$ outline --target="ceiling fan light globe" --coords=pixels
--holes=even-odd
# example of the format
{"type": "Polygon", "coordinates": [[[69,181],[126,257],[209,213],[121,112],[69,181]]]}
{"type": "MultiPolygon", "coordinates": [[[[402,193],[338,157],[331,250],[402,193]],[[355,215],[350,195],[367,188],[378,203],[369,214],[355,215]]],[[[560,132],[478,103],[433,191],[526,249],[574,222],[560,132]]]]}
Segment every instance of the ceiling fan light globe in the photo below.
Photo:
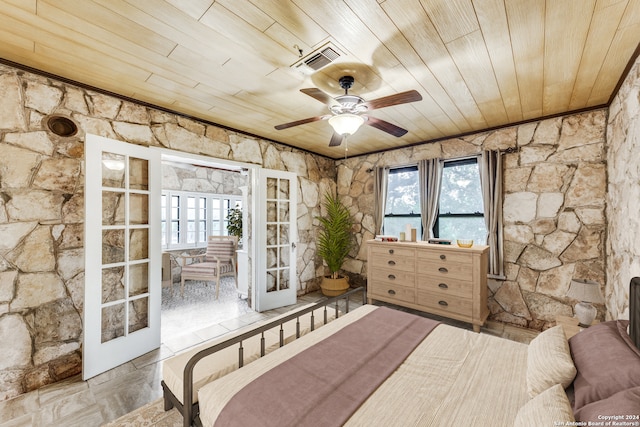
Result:
{"type": "Polygon", "coordinates": [[[353,135],[365,121],[364,117],[355,114],[345,113],[344,114],[336,115],[332,117],[328,120],[330,124],[336,133],[342,135],[353,135]]]}

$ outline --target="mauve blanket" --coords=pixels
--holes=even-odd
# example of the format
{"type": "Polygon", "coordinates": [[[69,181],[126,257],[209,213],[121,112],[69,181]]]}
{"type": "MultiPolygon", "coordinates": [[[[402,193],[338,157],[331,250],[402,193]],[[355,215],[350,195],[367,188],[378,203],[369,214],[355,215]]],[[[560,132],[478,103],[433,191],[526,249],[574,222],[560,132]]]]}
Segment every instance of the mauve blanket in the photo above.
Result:
{"type": "Polygon", "coordinates": [[[388,308],[381,307],[260,376],[239,391],[221,411],[215,423],[215,427],[238,426],[342,426],[367,398],[405,359],[415,348],[440,322],[388,308]]]}

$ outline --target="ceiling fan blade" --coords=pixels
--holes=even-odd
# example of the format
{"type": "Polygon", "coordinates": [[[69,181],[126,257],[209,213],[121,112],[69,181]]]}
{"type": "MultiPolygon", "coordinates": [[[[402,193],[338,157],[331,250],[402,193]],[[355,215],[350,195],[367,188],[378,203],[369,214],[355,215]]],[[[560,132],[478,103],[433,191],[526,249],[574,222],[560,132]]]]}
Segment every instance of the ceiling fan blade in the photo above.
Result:
{"type": "Polygon", "coordinates": [[[422,100],[420,93],[415,90],[412,90],[388,96],[375,99],[370,101],[366,101],[363,105],[367,107],[368,110],[372,110],[391,106],[396,105],[418,101],[422,100]]]}
{"type": "Polygon", "coordinates": [[[323,115],[325,116],[320,116],[312,117],[287,123],[282,124],[275,126],[276,131],[277,130],[281,130],[296,126],[326,119],[332,116],[330,115],[323,115]]]}
{"type": "Polygon", "coordinates": [[[300,89],[301,92],[327,105],[331,105],[337,102],[330,96],[321,90],[316,88],[306,88],[304,89],[300,89]]]}
{"type": "Polygon", "coordinates": [[[393,124],[383,120],[374,117],[368,116],[366,121],[364,123],[378,129],[397,137],[400,137],[406,134],[408,131],[393,124]]]}
{"type": "Polygon", "coordinates": [[[334,132],[331,138],[329,145],[331,147],[337,146],[341,145],[342,142],[344,137],[341,135],[334,132]]]}

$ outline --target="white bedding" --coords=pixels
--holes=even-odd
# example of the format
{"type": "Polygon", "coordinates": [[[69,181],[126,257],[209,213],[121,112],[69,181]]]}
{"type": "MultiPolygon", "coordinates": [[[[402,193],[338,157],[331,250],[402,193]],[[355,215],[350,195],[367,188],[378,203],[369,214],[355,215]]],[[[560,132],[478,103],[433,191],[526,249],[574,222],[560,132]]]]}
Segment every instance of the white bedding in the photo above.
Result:
{"type": "MultiPolygon", "coordinates": [[[[348,426],[400,425],[407,426],[512,426],[518,410],[528,399],[526,383],[527,345],[484,334],[480,334],[446,325],[440,325],[421,343],[405,361],[370,397],[347,422],[348,426]]],[[[219,412],[234,394],[256,377],[322,339],[338,331],[341,327],[362,317],[378,307],[365,305],[276,351],[203,387],[199,392],[200,416],[204,426],[212,426],[219,412]]],[[[251,409],[251,403],[247,401],[247,410],[251,409]]]]}

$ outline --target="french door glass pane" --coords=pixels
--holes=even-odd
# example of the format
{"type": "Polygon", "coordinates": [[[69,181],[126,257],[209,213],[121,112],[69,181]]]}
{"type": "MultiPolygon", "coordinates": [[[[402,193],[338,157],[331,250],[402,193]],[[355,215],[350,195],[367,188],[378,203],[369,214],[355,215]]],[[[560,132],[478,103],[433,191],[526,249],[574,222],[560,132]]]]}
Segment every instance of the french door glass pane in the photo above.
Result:
{"type": "Polygon", "coordinates": [[[280,270],[279,271],[279,289],[288,289],[290,285],[289,281],[289,277],[290,277],[288,269],[282,269],[280,270]]]}
{"type": "Polygon", "coordinates": [[[124,210],[125,210],[125,192],[103,191],[102,194],[102,225],[123,225],[125,220],[124,210]]]}
{"type": "Polygon", "coordinates": [[[110,229],[102,231],[102,264],[104,265],[124,262],[125,258],[125,250],[124,246],[125,242],[125,233],[124,229],[110,229]]]}
{"type": "Polygon", "coordinates": [[[149,190],[148,179],[148,160],[135,158],[129,158],[129,188],[136,190],[149,190]]]}
{"type": "Polygon", "coordinates": [[[125,309],[125,303],[118,303],[118,304],[106,306],[102,308],[102,321],[101,328],[102,332],[101,337],[101,342],[104,343],[113,339],[124,336],[125,328],[124,329],[125,309]]]}
{"type": "Polygon", "coordinates": [[[140,295],[148,292],[148,280],[149,274],[148,267],[148,263],[144,263],[140,264],[134,264],[130,265],[129,270],[129,297],[140,295]]]}
{"type": "MultiPolygon", "coordinates": [[[[101,339],[103,343],[126,335],[131,332],[148,327],[149,257],[149,167],[148,160],[103,152],[102,157],[102,251],[102,269],[101,292],[102,297],[101,320],[101,339]],[[113,192],[113,188],[120,189],[113,192]]],[[[162,201],[166,207],[166,198],[162,201]]]]}
{"type": "Polygon", "coordinates": [[[148,327],[148,318],[149,298],[147,297],[137,299],[129,301],[129,333],[131,333],[142,329],[148,327]]]}
{"type": "Polygon", "coordinates": [[[124,286],[124,266],[117,266],[119,267],[105,268],[102,271],[102,303],[108,303],[124,299],[125,295],[124,286]]]}
{"type": "Polygon", "coordinates": [[[102,154],[102,187],[124,188],[125,184],[125,172],[126,160],[124,155],[112,153],[104,152],[102,154]]]}
{"type": "Polygon", "coordinates": [[[289,257],[290,245],[289,214],[290,210],[289,195],[289,181],[285,179],[268,178],[267,185],[266,217],[267,221],[266,227],[267,261],[266,265],[267,269],[267,292],[273,292],[289,288],[289,273],[290,261],[289,257]]]}
{"type": "Polygon", "coordinates": [[[146,194],[140,194],[130,193],[129,198],[129,224],[148,224],[149,216],[148,207],[149,209],[149,196],[146,194]]]}
{"type": "Polygon", "coordinates": [[[129,231],[130,236],[129,243],[129,260],[136,260],[147,259],[149,256],[149,233],[147,228],[143,228],[141,229],[133,229],[129,231]]]}

